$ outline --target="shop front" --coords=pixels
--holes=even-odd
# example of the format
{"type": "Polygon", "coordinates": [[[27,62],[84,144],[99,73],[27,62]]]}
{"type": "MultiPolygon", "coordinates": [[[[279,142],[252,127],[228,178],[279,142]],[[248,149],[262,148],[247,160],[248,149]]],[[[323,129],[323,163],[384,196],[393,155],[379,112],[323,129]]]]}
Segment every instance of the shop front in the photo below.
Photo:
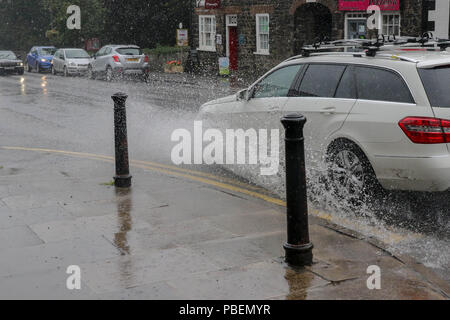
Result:
{"type": "Polygon", "coordinates": [[[345,39],[369,38],[370,37],[367,25],[367,20],[374,14],[374,10],[370,10],[371,6],[378,6],[380,9],[380,16],[375,22],[378,33],[388,36],[401,36],[401,25],[400,0],[339,0],[339,10],[345,14],[345,39]]]}
{"type": "MultiPolygon", "coordinates": [[[[332,40],[342,39],[371,38],[379,34],[392,36],[409,35],[418,35],[427,30],[429,14],[434,20],[441,0],[262,0],[197,0],[193,18],[193,41],[202,65],[201,71],[219,73],[219,66],[226,67],[232,72],[256,77],[290,56],[300,54],[303,46],[324,38],[332,40]],[[373,30],[368,28],[374,12],[370,6],[378,6],[380,10],[373,30]],[[430,15],[423,4],[427,2],[436,2],[436,6],[430,9],[430,15]]],[[[435,28],[448,29],[443,23],[439,22],[435,28]]]]}

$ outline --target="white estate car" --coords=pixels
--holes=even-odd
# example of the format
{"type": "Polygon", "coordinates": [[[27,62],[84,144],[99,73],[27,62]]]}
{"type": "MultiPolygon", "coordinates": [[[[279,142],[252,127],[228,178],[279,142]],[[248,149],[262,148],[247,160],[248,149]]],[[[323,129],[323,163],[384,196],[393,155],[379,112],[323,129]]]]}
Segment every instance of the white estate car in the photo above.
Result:
{"type": "Polygon", "coordinates": [[[279,121],[283,114],[302,113],[308,120],[304,130],[308,166],[325,170],[335,185],[353,195],[367,192],[373,184],[389,189],[419,191],[445,191],[450,189],[450,52],[427,52],[422,50],[409,52],[382,52],[371,58],[363,53],[329,53],[313,54],[308,57],[295,57],[282,63],[270,71],[251,86],[235,95],[209,102],[201,107],[199,117],[211,123],[220,123],[227,128],[258,129],[282,128],[279,121]]]}

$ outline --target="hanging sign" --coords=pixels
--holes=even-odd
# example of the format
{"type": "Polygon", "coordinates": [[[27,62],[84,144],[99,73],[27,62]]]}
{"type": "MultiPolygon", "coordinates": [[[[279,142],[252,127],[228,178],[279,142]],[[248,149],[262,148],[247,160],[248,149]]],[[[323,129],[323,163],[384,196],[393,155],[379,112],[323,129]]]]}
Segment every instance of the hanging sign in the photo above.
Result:
{"type": "Polygon", "coordinates": [[[399,0],[339,0],[339,11],[366,11],[369,6],[375,5],[379,6],[381,11],[399,11],[399,0]]]}
{"type": "Polygon", "coordinates": [[[221,1],[219,0],[205,0],[205,9],[216,9],[220,8],[221,1]]]}

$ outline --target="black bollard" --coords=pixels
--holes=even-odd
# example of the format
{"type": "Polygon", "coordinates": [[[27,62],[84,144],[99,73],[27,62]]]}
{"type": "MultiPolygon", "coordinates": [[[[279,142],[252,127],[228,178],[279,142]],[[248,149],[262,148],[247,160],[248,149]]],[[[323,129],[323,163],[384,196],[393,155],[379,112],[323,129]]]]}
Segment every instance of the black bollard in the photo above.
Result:
{"type": "Polygon", "coordinates": [[[116,175],[114,178],[115,186],[121,188],[127,188],[131,187],[131,181],[132,177],[130,176],[129,167],[127,131],[126,107],[125,103],[128,97],[126,94],[120,92],[113,95],[112,98],[114,102],[114,114],[115,136],[115,155],[116,175]]]}
{"type": "Polygon", "coordinates": [[[299,114],[290,114],[282,118],[281,121],[285,129],[286,163],[286,185],[287,207],[287,242],[284,246],[286,254],[286,261],[289,265],[299,267],[312,265],[313,259],[313,245],[310,241],[309,234],[307,193],[306,180],[305,156],[303,128],[306,122],[306,118],[299,114]]]}

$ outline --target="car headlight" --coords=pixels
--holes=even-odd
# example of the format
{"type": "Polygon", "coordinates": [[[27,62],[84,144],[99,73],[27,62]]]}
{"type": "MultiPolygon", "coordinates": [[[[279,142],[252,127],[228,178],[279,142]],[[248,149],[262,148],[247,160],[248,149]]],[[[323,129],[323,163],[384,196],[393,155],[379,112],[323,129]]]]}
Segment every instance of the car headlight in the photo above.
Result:
{"type": "Polygon", "coordinates": [[[77,66],[76,63],[72,62],[68,64],[70,65],[68,66],[76,67],[77,66]]]}
{"type": "Polygon", "coordinates": [[[17,65],[18,66],[23,66],[23,63],[22,62],[18,62],[17,65]]]}
{"type": "Polygon", "coordinates": [[[42,57],[41,62],[46,62],[47,60],[43,58],[42,57]]]}

